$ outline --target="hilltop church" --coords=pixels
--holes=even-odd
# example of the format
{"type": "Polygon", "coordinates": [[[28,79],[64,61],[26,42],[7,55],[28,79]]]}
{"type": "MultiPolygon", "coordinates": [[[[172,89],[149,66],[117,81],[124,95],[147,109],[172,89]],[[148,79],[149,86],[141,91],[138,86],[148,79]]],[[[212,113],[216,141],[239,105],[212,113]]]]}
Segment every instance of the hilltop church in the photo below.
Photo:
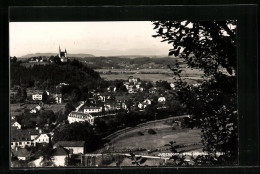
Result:
{"type": "Polygon", "coordinates": [[[64,52],[62,52],[59,45],[59,54],[58,55],[62,63],[63,62],[67,62],[68,61],[66,47],[64,52]]]}

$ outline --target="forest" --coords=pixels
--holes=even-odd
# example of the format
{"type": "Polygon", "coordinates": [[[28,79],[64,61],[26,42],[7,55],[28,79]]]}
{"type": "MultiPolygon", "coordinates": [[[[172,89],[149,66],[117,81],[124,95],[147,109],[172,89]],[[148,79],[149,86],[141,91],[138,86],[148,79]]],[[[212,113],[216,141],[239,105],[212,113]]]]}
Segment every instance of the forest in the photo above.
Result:
{"type": "Polygon", "coordinates": [[[18,86],[22,86],[28,88],[32,88],[37,89],[54,91],[56,86],[61,83],[65,83],[82,88],[82,87],[86,87],[89,89],[98,89],[102,83],[103,80],[100,78],[99,73],[90,68],[86,65],[75,59],[67,63],[54,63],[42,65],[36,65],[27,67],[23,65],[22,61],[12,62],[10,64],[10,82],[11,88],[18,86]]]}

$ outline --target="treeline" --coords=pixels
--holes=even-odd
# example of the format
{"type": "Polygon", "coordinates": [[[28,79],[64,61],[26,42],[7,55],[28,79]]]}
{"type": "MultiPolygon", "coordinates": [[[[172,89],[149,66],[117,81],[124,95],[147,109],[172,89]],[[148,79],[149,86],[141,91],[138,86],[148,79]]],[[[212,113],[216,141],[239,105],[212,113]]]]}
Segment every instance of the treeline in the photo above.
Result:
{"type": "Polygon", "coordinates": [[[66,83],[80,87],[87,87],[90,89],[95,89],[99,88],[100,84],[102,84],[102,80],[99,75],[99,73],[90,68],[84,64],[76,60],[73,60],[68,63],[64,64],[57,64],[55,63],[43,65],[36,65],[28,67],[23,66],[23,65],[20,61],[16,62],[11,62],[10,69],[11,84],[11,88],[17,85],[22,86],[29,88],[33,87],[33,88],[45,90],[54,90],[56,86],[60,83],[66,83]]]}
{"type": "MultiPolygon", "coordinates": [[[[155,67],[152,68],[154,68],[162,66],[167,67],[167,65],[174,65],[175,63],[175,59],[169,58],[168,57],[162,58],[152,58],[148,57],[132,58],[112,57],[90,57],[88,58],[78,58],[77,60],[83,61],[93,68],[95,69],[108,68],[112,68],[112,67],[116,69],[123,68],[130,65],[135,67],[136,68],[144,68],[150,64],[154,64],[155,67]]],[[[182,64],[182,60],[179,61],[181,61],[180,64],[182,64]]]]}

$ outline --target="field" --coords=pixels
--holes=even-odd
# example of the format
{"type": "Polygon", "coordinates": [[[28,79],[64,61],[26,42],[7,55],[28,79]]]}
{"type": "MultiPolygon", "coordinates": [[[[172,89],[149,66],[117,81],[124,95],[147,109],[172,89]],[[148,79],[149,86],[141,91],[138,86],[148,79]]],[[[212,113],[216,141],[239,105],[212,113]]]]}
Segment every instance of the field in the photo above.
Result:
{"type": "Polygon", "coordinates": [[[121,147],[128,148],[141,148],[149,150],[151,150],[162,147],[166,144],[167,144],[171,141],[176,141],[177,144],[187,144],[200,143],[201,139],[201,134],[200,129],[183,129],[179,128],[175,130],[172,130],[172,126],[171,124],[159,122],[159,123],[152,124],[139,128],[137,126],[137,128],[115,138],[111,140],[111,142],[115,148],[121,147]],[[148,133],[148,129],[152,129],[157,133],[152,135],[148,133]],[[141,132],[143,135],[138,134],[141,132]]]}
{"type": "MultiPolygon", "coordinates": [[[[159,166],[165,164],[165,162],[169,162],[168,158],[162,157],[164,158],[159,157],[159,153],[171,153],[169,146],[164,146],[171,141],[176,141],[176,145],[182,146],[181,148],[177,148],[177,152],[202,152],[201,137],[201,130],[197,128],[191,129],[184,129],[179,126],[173,124],[173,120],[169,119],[161,121],[160,120],[152,122],[143,126],[137,126],[133,129],[130,130],[111,139],[109,143],[102,149],[97,152],[99,154],[104,153],[103,157],[109,157],[114,159],[109,163],[104,166],[116,166],[116,162],[121,154],[121,158],[120,163],[121,166],[135,166],[130,159],[125,157],[124,154],[129,154],[126,149],[128,149],[136,155],[140,155],[146,159],[145,163],[142,164],[142,166],[146,165],[151,166],[159,166]],[[155,134],[149,134],[147,130],[152,129],[157,133],[155,134]],[[111,153],[107,153],[109,148],[111,153]],[[172,127],[176,128],[173,131],[172,127]]],[[[102,166],[102,164],[97,162],[96,160],[97,164],[102,166]]]]}
{"type": "MultiPolygon", "coordinates": [[[[16,115],[20,115],[24,109],[31,109],[37,106],[37,104],[26,104],[22,106],[19,105],[21,104],[10,104],[11,116],[16,115]]],[[[63,104],[44,104],[43,109],[47,110],[51,110],[55,113],[59,111],[64,109],[65,107],[65,103],[61,103],[63,104]]]]}
{"type": "MultiPolygon", "coordinates": [[[[171,82],[174,82],[173,76],[174,77],[173,73],[168,69],[140,69],[136,70],[116,69],[95,69],[95,71],[99,72],[101,77],[105,79],[106,80],[117,80],[115,79],[127,80],[130,76],[134,76],[135,78],[139,78],[144,81],[150,81],[155,82],[159,80],[171,82]]],[[[185,81],[186,80],[190,82],[196,82],[196,80],[201,79],[202,79],[201,75],[202,77],[203,72],[199,70],[195,69],[191,69],[185,68],[181,74],[181,75],[185,81]]]]}

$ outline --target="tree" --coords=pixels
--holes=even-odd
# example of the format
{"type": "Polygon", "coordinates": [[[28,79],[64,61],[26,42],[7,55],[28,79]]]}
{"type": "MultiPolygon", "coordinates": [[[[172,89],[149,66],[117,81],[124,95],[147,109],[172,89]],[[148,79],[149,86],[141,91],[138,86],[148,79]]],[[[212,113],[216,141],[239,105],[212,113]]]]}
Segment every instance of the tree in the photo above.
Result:
{"type": "Polygon", "coordinates": [[[67,115],[72,111],[74,111],[76,109],[71,103],[67,103],[65,106],[65,110],[64,114],[67,115]]]}
{"type": "Polygon", "coordinates": [[[15,55],[14,57],[10,57],[10,62],[17,62],[17,59],[15,55]]]}
{"type": "Polygon", "coordinates": [[[93,127],[87,122],[77,122],[70,124],[66,124],[58,129],[57,128],[54,132],[53,142],[55,143],[58,141],[86,141],[86,150],[89,152],[99,147],[101,140],[100,142],[100,137],[97,136],[93,130],[93,127]]]}
{"type": "Polygon", "coordinates": [[[48,99],[48,95],[46,91],[44,91],[42,95],[42,102],[45,103],[46,103],[48,99]]]}
{"type": "Polygon", "coordinates": [[[232,20],[225,21],[153,21],[157,34],[152,37],[163,37],[162,42],[167,42],[173,45],[173,49],[169,49],[169,56],[178,56],[184,59],[188,66],[192,68],[198,68],[204,70],[204,80],[197,88],[182,80],[181,75],[182,70],[177,61],[174,67],[169,67],[174,73],[176,81],[176,85],[179,100],[187,106],[187,113],[193,115],[194,123],[202,129],[202,142],[204,146],[203,150],[209,153],[209,157],[201,158],[202,163],[219,164],[230,164],[237,163],[238,153],[238,137],[237,122],[238,118],[237,111],[237,85],[236,40],[236,21],[232,20]],[[223,152],[223,155],[217,157],[216,152],[223,152]],[[208,159],[216,159],[209,162],[208,159]]]}

